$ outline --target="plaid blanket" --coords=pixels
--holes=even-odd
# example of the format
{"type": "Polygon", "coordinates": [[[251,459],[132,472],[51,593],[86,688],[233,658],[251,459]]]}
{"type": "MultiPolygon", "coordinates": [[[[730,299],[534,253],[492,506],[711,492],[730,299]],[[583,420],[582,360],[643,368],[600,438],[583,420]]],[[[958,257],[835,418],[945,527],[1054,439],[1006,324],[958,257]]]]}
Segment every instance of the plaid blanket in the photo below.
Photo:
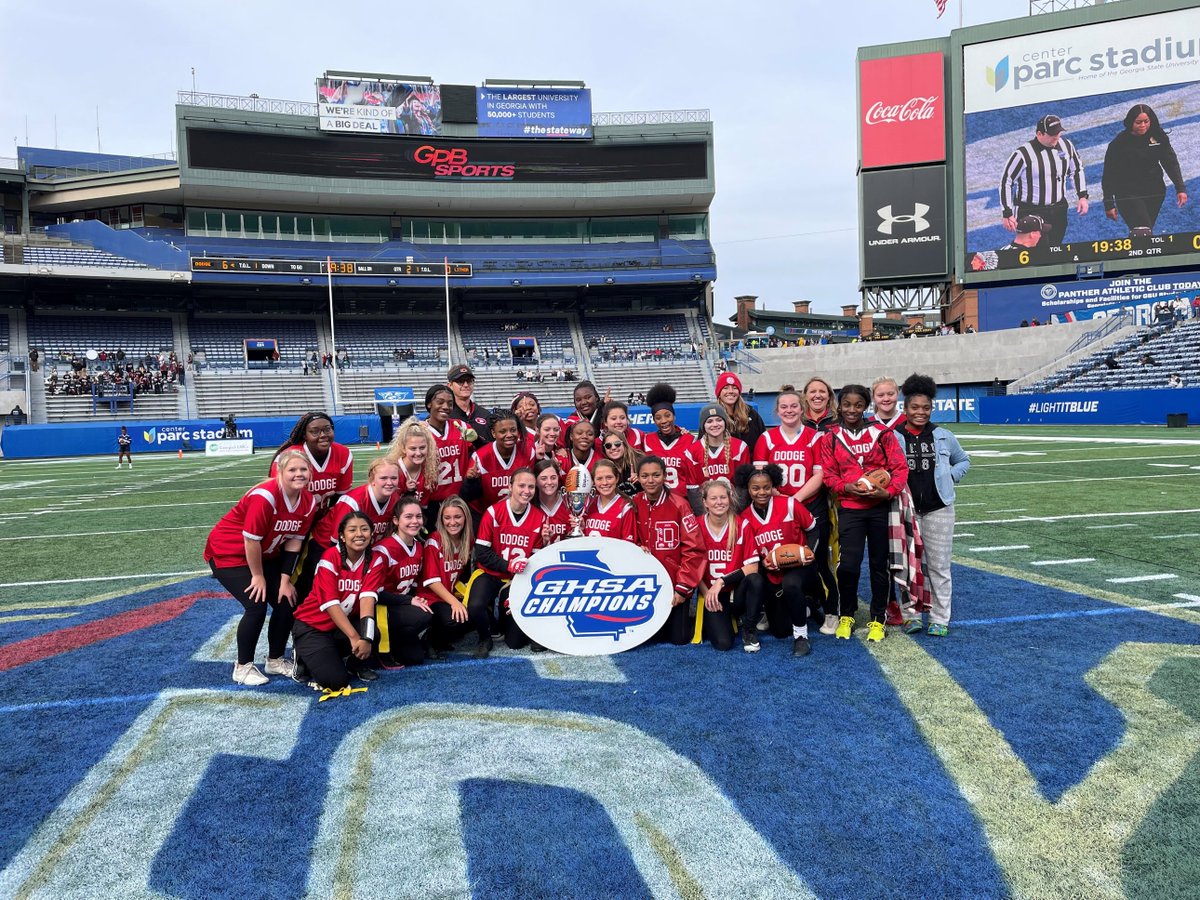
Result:
{"type": "Polygon", "coordinates": [[[906,486],[893,500],[890,508],[888,528],[889,540],[889,566],[893,579],[902,593],[905,619],[914,618],[931,607],[931,594],[922,566],[924,551],[911,492],[906,486]]]}

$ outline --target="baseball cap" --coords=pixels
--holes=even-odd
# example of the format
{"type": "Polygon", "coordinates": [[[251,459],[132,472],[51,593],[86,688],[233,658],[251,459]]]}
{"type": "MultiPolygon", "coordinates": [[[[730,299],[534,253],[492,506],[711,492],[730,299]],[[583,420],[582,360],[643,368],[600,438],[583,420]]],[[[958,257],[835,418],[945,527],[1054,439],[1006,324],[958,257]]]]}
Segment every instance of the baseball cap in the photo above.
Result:
{"type": "Polygon", "coordinates": [[[1050,230],[1050,226],[1040,216],[1031,214],[1022,217],[1018,223],[1017,229],[1018,233],[1031,233],[1036,231],[1045,232],[1050,230]]]}
{"type": "Polygon", "coordinates": [[[467,364],[458,364],[451,367],[447,374],[447,382],[453,382],[467,378],[474,379],[475,377],[472,369],[467,364]]]}
{"type": "Polygon", "coordinates": [[[1060,118],[1055,115],[1047,115],[1038,120],[1036,127],[1036,131],[1052,136],[1062,133],[1064,129],[1060,118]]]}

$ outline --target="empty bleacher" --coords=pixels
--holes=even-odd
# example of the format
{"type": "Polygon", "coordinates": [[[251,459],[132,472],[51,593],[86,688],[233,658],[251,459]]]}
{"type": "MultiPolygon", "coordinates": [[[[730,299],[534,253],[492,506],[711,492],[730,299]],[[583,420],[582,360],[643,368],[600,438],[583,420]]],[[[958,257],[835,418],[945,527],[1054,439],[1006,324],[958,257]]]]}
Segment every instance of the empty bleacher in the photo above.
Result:
{"type": "Polygon", "coordinates": [[[110,420],[118,424],[129,421],[146,420],[176,419],[180,417],[179,406],[179,395],[174,393],[155,394],[151,393],[141,393],[134,398],[132,406],[127,402],[117,403],[115,408],[108,402],[99,403],[93,413],[91,396],[49,395],[45,397],[46,419],[48,423],[67,422],[85,420],[110,420]]]}
{"type": "Polygon", "coordinates": [[[317,325],[314,318],[292,319],[264,316],[243,319],[223,317],[211,318],[197,316],[189,322],[190,350],[195,356],[197,369],[240,370],[248,368],[245,353],[244,341],[256,339],[275,339],[280,358],[277,365],[262,367],[296,371],[303,368],[306,353],[318,347],[317,325]]]}
{"type": "Polygon", "coordinates": [[[10,318],[8,312],[4,310],[0,310],[0,352],[6,352],[10,350],[10,318]]]}
{"type": "Polygon", "coordinates": [[[148,355],[157,357],[160,352],[174,350],[173,326],[170,318],[162,317],[107,315],[51,315],[39,313],[30,316],[28,322],[28,344],[41,351],[44,364],[52,367],[73,357],[84,357],[88,350],[105,351],[107,356],[123,349],[126,362],[137,365],[148,355]]]}
{"type": "Polygon", "coordinates": [[[626,354],[632,354],[634,358],[671,352],[678,355],[691,353],[692,337],[689,330],[687,316],[683,313],[658,313],[660,314],[586,315],[582,323],[583,336],[594,364],[600,366],[615,363],[626,354]]]}
{"type": "Polygon", "coordinates": [[[23,262],[27,265],[54,267],[94,267],[132,269],[144,269],[148,267],[142,263],[104,251],[80,247],[34,246],[25,246],[23,250],[23,262]]]}
{"type": "Polygon", "coordinates": [[[196,398],[199,418],[222,418],[231,413],[238,417],[296,415],[311,410],[323,410],[328,406],[325,388],[327,370],[319,370],[317,374],[305,375],[295,371],[276,369],[272,370],[254,370],[232,373],[210,372],[198,372],[191,382],[196,398]]]}
{"type": "Polygon", "coordinates": [[[1200,321],[1192,320],[1170,328],[1144,328],[1109,345],[1032,384],[1023,387],[1020,393],[1116,390],[1131,390],[1168,387],[1168,378],[1173,373],[1181,374],[1187,386],[1197,386],[1200,370],[1200,321]],[[1111,367],[1105,363],[1110,355],[1116,367],[1111,367]]]}
{"type": "Polygon", "coordinates": [[[447,367],[445,324],[435,319],[383,319],[374,317],[369,319],[342,319],[335,322],[337,347],[346,349],[349,356],[351,369],[371,368],[389,370],[434,369],[447,367]],[[408,359],[406,351],[412,350],[412,357],[408,359]]]}
{"type": "Polygon", "coordinates": [[[531,338],[536,340],[539,357],[544,364],[563,362],[574,364],[576,360],[570,320],[562,316],[543,316],[531,317],[511,315],[503,317],[489,318],[466,317],[459,324],[459,332],[470,365],[481,367],[507,367],[513,365],[509,338],[531,338]],[[506,324],[520,324],[516,330],[503,330],[506,324]]]}

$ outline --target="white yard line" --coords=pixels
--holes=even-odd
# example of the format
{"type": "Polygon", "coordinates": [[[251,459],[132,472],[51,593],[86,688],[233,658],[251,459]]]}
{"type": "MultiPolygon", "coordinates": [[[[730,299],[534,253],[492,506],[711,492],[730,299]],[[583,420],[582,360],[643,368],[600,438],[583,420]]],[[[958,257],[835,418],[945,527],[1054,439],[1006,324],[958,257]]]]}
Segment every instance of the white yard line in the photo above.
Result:
{"type": "Polygon", "coordinates": [[[1054,443],[1069,443],[1120,444],[1150,446],[1177,446],[1200,445],[1200,439],[1117,438],[1079,437],[1024,435],[964,435],[959,437],[962,444],[973,440],[986,441],[996,440],[1001,441],[1019,441],[1034,444],[1041,442],[1054,443]]]}
{"type": "Polygon", "coordinates": [[[196,570],[192,571],[149,573],[133,575],[122,575],[52,580],[5,583],[0,584],[0,588],[6,588],[98,582],[125,580],[148,579],[183,576],[193,576],[210,574],[210,570],[196,570]]]}
{"type": "Polygon", "coordinates": [[[970,552],[986,552],[1005,551],[1030,549],[1030,545],[1005,545],[1001,546],[979,547],[968,548],[970,552]]]}
{"type": "Polygon", "coordinates": [[[1158,516],[1200,513],[1200,509],[1184,509],[1178,510],[1126,511],[1074,514],[1068,514],[1056,516],[1025,516],[1008,519],[967,521],[957,523],[962,526],[1043,522],[1047,523],[1067,520],[1095,518],[1119,518],[1131,516],[1158,516]]]}
{"type": "Polygon", "coordinates": [[[1063,559],[1044,560],[1031,562],[1030,565],[1037,566],[1052,566],[1078,564],[1095,562],[1095,558],[1085,557],[1086,558],[1063,559]]]}
{"type": "Polygon", "coordinates": [[[147,528],[124,530],[96,531],[90,532],[64,534],[56,532],[45,535],[28,535],[0,537],[0,541],[43,540],[47,539],[56,540],[64,538],[71,538],[87,536],[101,536],[155,532],[164,532],[178,530],[204,529],[212,527],[206,524],[196,524],[198,525],[167,526],[156,528],[147,528]]]}
{"type": "Polygon", "coordinates": [[[1063,479],[1038,479],[1026,481],[976,483],[958,485],[955,489],[960,490],[971,488],[991,488],[998,487],[1072,483],[1159,479],[1186,477],[1198,477],[1192,471],[1179,473],[1167,473],[1147,475],[1067,478],[1063,479]]]}
{"type": "Polygon", "coordinates": [[[1110,529],[1123,528],[1138,527],[1138,523],[1122,523],[1120,524],[1111,524],[1087,526],[1084,527],[1089,530],[1110,529]]]}
{"type": "Polygon", "coordinates": [[[1121,584],[1176,579],[1178,575],[1167,573],[1159,573],[1159,574],[1113,578],[1105,579],[1110,583],[1121,584]]]}
{"type": "Polygon", "coordinates": [[[1200,537],[1200,532],[1173,534],[1152,536],[1152,539],[1156,539],[1160,540],[1182,538],[1187,538],[1200,537]]]}

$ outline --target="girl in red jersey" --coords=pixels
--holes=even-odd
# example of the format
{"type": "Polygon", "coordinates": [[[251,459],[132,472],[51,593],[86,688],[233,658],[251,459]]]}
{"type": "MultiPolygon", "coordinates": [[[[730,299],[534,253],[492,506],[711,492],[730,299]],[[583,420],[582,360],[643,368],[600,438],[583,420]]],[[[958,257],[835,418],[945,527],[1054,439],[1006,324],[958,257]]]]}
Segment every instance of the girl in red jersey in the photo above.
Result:
{"type": "Polygon", "coordinates": [[[387,667],[419,664],[426,656],[420,638],[434,620],[428,603],[418,592],[422,578],[423,554],[419,538],[424,522],[422,506],[414,495],[406,494],[397,502],[393,519],[394,533],[374,546],[362,591],[362,597],[375,603],[381,614],[379,618],[380,661],[387,667]]]}
{"type": "Polygon", "coordinates": [[[718,404],[708,404],[700,410],[699,420],[702,435],[687,453],[688,472],[687,495],[694,511],[702,515],[703,508],[700,497],[700,488],[703,483],[721,477],[732,479],[733,471],[739,466],[749,461],[749,451],[744,442],[729,435],[727,418],[723,408],[718,404]]]}
{"type": "Polygon", "coordinates": [[[291,579],[305,535],[309,532],[317,510],[317,498],[306,490],[311,476],[308,455],[296,450],[281,452],[276,459],[277,476],[250,489],[216,525],[205,542],[204,557],[216,578],[245,609],[237,633],[238,657],[232,677],[239,684],[260,685],[269,680],[254,666],[254,653],[269,606],[272,610],[266,673],[293,676],[295,663],[284,658],[297,595],[291,579]]]}
{"type": "Polygon", "coordinates": [[[628,406],[620,401],[607,401],[604,406],[602,412],[602,422],[601,435],[616,432],[622,433],[628,442],[636,449],[641,450],[643,446],[644,436],[641,431],[629,425],[628,406]]]}
{"type": "Polygon", "coordinates": [[[818,377],[812,377],[806,382],[802,393],[804,409],[803,418],[804,424],[813,429],[820,432],[826,432],[837,421],[832,408],[834,393],[832,388],[827,381],[818,377]]]}
{"type": "Polygon", "coordinates": [[[451,416],[454,409],[454,394],[446,384],[437,384],[428,390],[425,397],[425,404],[428,414],[425,425],[433,436],[437,459],[437,477],[436,486],[427,499],[426,507],[427,523],[436,522],[437,505],[450,497],[460,494],[473,450],[472,443],[474,432],[465,430],[467,424],[451,416]]]}
{"type": "Polygon", "coordinates": [[[339,524],[336,545],[325,552],[318,566],[312,590],[297,609],[292,627],[296,656],[308,670],[308,677],[326,689],[337,691],[347,687],[353,676],[372,681],[377,677],[365,664],[372,654],[374,600],[361,595],[373,530],[370,520],[364,514],[351,511],[339,524]]]}
{"type": "Polygon", "coordinates": [[[906,456],[893,433],[880,425],[867,425],[864,415],[871,398],[867,388],[856,383],[843,387],[839,401],[839,423],[819,443],[824,482],[839,505],[838,524],[840,555],[837,571],[841,608],[836,638],[849,639],[853,629],[864,546],[867,551],[871,586],[871,620],[867,640],[877,642],[884,638],[884,619],[890,592],[888,515],[892,499],[906,486],[908,473],[906,456]],[[862,478],[867,471],[887,469],[891,479],[886,489],[872,486],[862,478]]]}
{"type": "Polygon", "coordinates": [[[662,383],[655,383],[646,395],[656,431],[646,435],[643,444],[645,451],[662,459],[666,467],[665,483],[668,490],[681,497],[686,498],[689,466],[687,453],[696,443],[695,437],[677,425],[674,407],[676,392],[672,386],[662,383]]]}
{"type": "Polygon", "coordinates": [[[463,496],[475,512],[481,515],[489,508],[508,496],[513,475],[518,470],[529,467],[532,463],[529,447],[522,441],[520,424],[515,414],[506,410],[501,410],[489,421],[494,440],[475,452],[463,491],[463,496]]]}
{"type": "Polygon", "coordinates": [[[632,542],[637,540],[636,514],[631,503],[620,490],[620,473],[616,464],[610,460],[602,459],[597,464],[593,473],[594,493],[588,500],[583,513],[581,526],[585,535],[611,538],[632,542]]]}
{"type": "Polygon", "coordinates": [[[618,476],[618,490],[629,498],[640,490],[636,475],[637,467],[642,455],[627,442],[623,434],[614,432],[604,435],[601,439],[602,462],[607,461],[615,465],[618,476]]]}
{"type": "Polygon", "coordinates": [[[733,616],[738,615],[745,652],[757,652],[760,644],[755,626],[761,614],[761,579],[747,577],[758,573],[759,559],[748,533],[748,525],[732,512],[733,488],[727,479],[719,478],[703,485],[700,491],[706,514],[700,519],[700,530],[707,554],[707,567],[700,583],[704,601],[697,606],[697,621],[692,643],[699,643],[705,635],[716,650],[727,651],[733,647],[733,616]]]}
{"type": "Polygon", "coordinates": [[[779,465],[783,475],[783,482],[778,489],[781,494],[792,496],[804,504],[817,523],[817,529],[812,543],[818,580],[811,585],[815,593],[812,608],[825,612],[821,633],[834,634],[840,612],[837,582],[831,559],[830,540],[832,528],[829,506],[828,492],[824,489],[822,471],[817,459],[821,434],[804,423],[801,395],[790,385],[784,385],[777,396],[775,409],[780,425],[767,431],[760,437],[753,454],[756,463],[773,463],[779,465]]]}
{"type": "Polygon", "coordinates": [[[536,395],[529,391],[521,391],[515,397],[510,407],[519,421],[522,440],[528,447],[531,457],[536,450],[538,443],[538,421],[541,415],[541,405],[536,395]]]}
{"type": "Polygon", "coordinates": [[[590,421],[580,419],[566,428],[567,448],[558,455],[559,469],[565,473],[579,464],[592,471],[597,461],[601,458],[596,449],[595,429],[590,421]]]}
{"type": "Polygon", "coordinates": [[[437,446],[428,428],[416,418],[409,418],[397,429],[387,455],[389,459],[397,463],[400,468],[400,481],[399,490],[401,494],[412,494],[424,508],[437,486],[438,476],[437,446]]]}
{"type": "Polygon", "coordinates": [[[689,601],[701,579],[706,562],[706,554],[696,519],[686,501],[665,489],[665,463],[653,455],[642,458],[637,475],[643,491],[632,499],[637,517],[638,543],[664,565],[673,584],[672,612],[655,639],[681,645],[689,642],[689,601]]]}
{"type": "MultiPolygon", "coordinates": [[[[566,430],[576,422],[583,420],[591,423],[594,431],[593,436],[599,432],[601,423],[600,414],[602,403],[601,398],[594,384],[590,380],[579,381],[574,390],[573,395],[574,410],[562,422],[563,431],[562,440],[567,442],[566,430]]],[[[606,391],[605,401],[610,396],[606,391]]],[[[567,447],[565,443],[559,446],[567,447]]]]}
{"type": "Polygon", "coordinates": [[[548,460],[556,461],[562,435],[562,424],[556,415],[548,413],[540,415],[537,421],[536,439],[533,456],[534,461],[548,460]]]}
{"type": "Polygon", "coordinates": [[[533,470],[537,484],[537,505],[545,516],[546,520],[543,532],[543,544],[547,545],[564,539],[571,529],[571,509],[563,496],[561,480],[557,463],[552,460],[542,459],[534,464],[533,470]]]}
{"type": "Polygon", "coordinates": [[[384,457],[378,457],[370,463],[366,484],[354,488],[341,496],[330,511],[315,525],[309,539],[309,553],[315,552],[319,559],[334,544],[342,519],[351,512],[361,512],[371,521],[373,529],[373,541],[382,540],[391,531],[394,507],[400,495],[397,491],[400,475],[399,465],[384,457]]]}
{"type": "Polygon", "coordinates": [[[894,432],[903,427],[906,421],[905,414],[898,409],[899,389],[896,380],[887,376],[878,378],[872,383],[871,390],[873,405],[873,415],[871,421],[889,428],[894,432]]]}
{"type": "Polygon", "coordinates": [[[460,497],[451,497],[441,505],[435,527],[424,546],[422,569],[422,595],[430,605],[434,620],[427,644],[428,655],[435,659],[445,659],[444,650],[467,629],[468,621],[468,610],[462,599],[465,595],[465,586],[461,577],[470,570],[473,541],[470,512],[465,502],[460,497]]]}
{"type": "Polygon", "coordinates": [[[736,373],[724,372],[719,375],[716,382],[716,398],[726,412],[730,425],[730,432],[733,436],[743,440],[753,452],[759,438],[765,431],[765,424],[755,408],[746,403],[742,396],[742,384],[736,373]]]}
{"type": "Polygon", "coordinates": [[[531,469],[521,468],[512,475],[509,495],[489,508],[483,517],[476,540],[475,551],[477,568],[469,583],[467,608],[470,622],[479,636],[479,644],[474,654],[475,658],[487,658],[492,648],[491,623],[493,614],[509,648],[519,649],[529,642],[507,609],[506,590],[512,576],[523,571],[531,555],[542,546],[545,515],[533,502],[537,491],[536,479],[531,469]],[[493,609],[499,599],[500,610],[493,609]]]}
{"type": "Polygon", "coordinates": [[[790,634],[793,640],[793,656],[807,656],[810,651],[807,632],[807,596],[811,591],[815,573],[813,564],[798,566],[784,570],[772,569],[766,562],[767,554],[780,545],[793,543],[811,546],[815,530],[815,521],[805,506],[794,498],[778,493],[783,481],[783,473],[779,466],[769,463],[759,469],[753,464],[741,466],[735,474],[737,484],[747,492],[751,502],[740,518],[747,524],[747,536],[763,563],[756,578],[761,578],[764,604],[771,627],[771,633],[778,638],[785,638],[790,634]]]}

